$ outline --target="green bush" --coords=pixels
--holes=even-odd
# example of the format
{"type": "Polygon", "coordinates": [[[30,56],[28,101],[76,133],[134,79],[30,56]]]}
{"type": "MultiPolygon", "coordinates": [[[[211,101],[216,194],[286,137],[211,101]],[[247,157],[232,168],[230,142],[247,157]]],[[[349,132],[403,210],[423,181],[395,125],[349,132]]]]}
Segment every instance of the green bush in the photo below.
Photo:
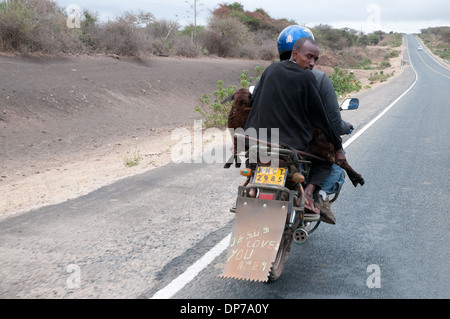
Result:
{"type": "Polygon", "coordinates": [[[398,57],[400,53],[401,52],[397,50],[393,50],[389,49],[388,50],[384,57],[385,60],[389,60],[389,59],[398,57]]]}
{"type": "Polygon", "coordinates": [[[313,27],[312,31],[320,47],[326,47],[337,50],[342,50],[347,47],[353,46],[356,42],[358,38],[356,31],[347,28],[341,29],[335,29],[328,25],[321,25],[323,24],[313,27]]]}
{"type": "Polygon", "coordinates": [[[368,58],[367,57],[363,59],[362,60],[362,56],[359,56],[357,62],[357,63],[354,68],[357,69],[371,69],[372,61],[368,58]]]}
{"type": "Polygon", "coordinates": [[[343,70],[336,66],[333,71],[329,76],[335,90],[337,96],[339,97],[348,93],[355,91],[359,91],[361,88],[361,83],[355,77],[354,73],[343,70]]]}
{"type": "Polygon", "coordinates": [[[441,58],[445,60],[450,60],[450,50],[448,49],[444,49],[442,50],[435,50],[434,53],[438,55],[441,58]]]}
{"type": "Polygon", "coordinates": [[[226,127],[229,113],[231,109],[231,102],[222,103],[225,99],[233,94],[236,90],[236,86],[228,86],[227,88],[223,87],[223,81],[219,80],[217,84],[217,89],[212,95],[204,94],[200,99],[201,106],[196,106],[194,110],[202,115],[205,121],[204,123],[205,127],[217,127],[222,128],[226,127]]]}
{"type": "MultiPolygon", "coordinates": [[[[204,94],[200,99],[200,105],[195,106],[194,111],[199,113],[205,120],[204,124],[206,128],[211,127],[225,128],[227,124],[229,112],[231,111],[232,102],[221,103],[236,91],[237,85],[230,85],[227,87],[223,86],[224,82],[219,80],[217,84],[217,89],[212,95],[204,94]]],[[[243,88],[248,88],[252,85],[253,81],[259,79],[263,69],[258,65],[255,69],[255,77],[249,76],[249,72],[247,70],[243,70],[240,77],[240,86],[243,88]]]]}
{"type": "Polygon", "coordinates": [[[98,27],[97,25],[98,19],[96,15],[86,10],[83,13],[84,18],[81,22],[81,33],[79,38],[84,45],[88,47],[97,47],[99,42],[98,27]]]}
{"type": "Polygon", "coordinates": [[[387,80],[390,77],[394,75],[394,71],[390,74],[386,73],[385,75],[384,71],[380,71],[379,73],[377,72],[373,73],[373,74],[371,73],[368,79],[372,85],[373,84],[376,82],[383,82],[387,80]]]}
{"type": "Polygon", "coordinates": [[[381,69],[385,69],[389,67],[391,67],[391,65],[389,61],[390,60],[385,60],[387,59],[383,60],[384,61],[380,62],[379,68],[381,69]]]}
{"type": "Polygon", "coordinates": [[[246,88],[247,89],[252,85],[254,80],[256,79],[257,80],[259,79],[262,73],[262,68],[259,66],[258,65],[255,69],[255,77],[251,76],[249,76],[249,74],[248,70],[243,70],[240,77],[240,84],[242,88],[246,88]]]}

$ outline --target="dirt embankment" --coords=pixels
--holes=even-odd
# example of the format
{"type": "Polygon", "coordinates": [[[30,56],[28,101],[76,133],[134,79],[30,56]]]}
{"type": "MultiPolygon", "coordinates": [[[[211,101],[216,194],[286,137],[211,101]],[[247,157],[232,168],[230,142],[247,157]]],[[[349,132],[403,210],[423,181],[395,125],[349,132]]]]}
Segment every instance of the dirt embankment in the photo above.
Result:
{"type": "Polygon", "coordinates": [[[163,165],[170,160],[170,146],[176,142],[171,140],[171,131],[177,127],[193,128],[194,120],[200,116],[193,109],[203,94],[210,93],[217,89],[217,81],[222,80],[227,85],[238,85],[240,73],[244,70],[253,71],[256,66],[266,67],[269,62],[261,61],[231,60],[216,58],[200,59],[152,58],[145,61],[125,58],[117,59],[106,57],[14,57],[0,56],[0,194],[0,217],[5,214],[29,210],[44,205],[56,203],[79,196],[121,178],[163,165]],[[139,165],[132,167],[125,165],[125,161],[140,158],[139,165]]]}
{"type": "MultiPolygon", "coordinates": [[[[217,58],[187,59],[154,57],[144,61],[131,59],[104,57],[16,57],[0,56],[0,194],[0,217],[71,199],[113,182],[121,178],[163,165],[170,160],[171,146],[178,142],[171,139],[171,132],[178,127],[193,128],[194,121],[200,115],[193,111],[202,95],[212,93],[217,87],[217,81],[222,80],[226,85],[238,85],[239,76],[244,69],[252,73],[256,66],[267,67],[268,61],[233,60],[217,58]],[[126,160],[132,161],[139,157],[139,164],[132,167],[125,165],[126,160]]],[[[366,86],[370,71],[355,71],[357,77],[366,86]]],[[[397,75],[400,68],[400,58],[391,60],[392,68],[397,75]]],[[[328,72],[326,67],[319,67],[328,72]]]]}

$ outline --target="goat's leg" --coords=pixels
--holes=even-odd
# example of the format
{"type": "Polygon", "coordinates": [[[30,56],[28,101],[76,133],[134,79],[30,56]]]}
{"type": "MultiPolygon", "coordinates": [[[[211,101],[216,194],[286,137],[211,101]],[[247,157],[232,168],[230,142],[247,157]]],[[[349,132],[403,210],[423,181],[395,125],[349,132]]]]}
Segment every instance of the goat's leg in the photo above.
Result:
{"type": "Polygon", "coordinates": [[[340,166],[346,171],[350,179],[355,187],[359,184],[358,183],[362,186],[363,186],[365,182],[361,175],[356,172],[350,165],[348,162],[348,161],[345,160],[340,166]]]}

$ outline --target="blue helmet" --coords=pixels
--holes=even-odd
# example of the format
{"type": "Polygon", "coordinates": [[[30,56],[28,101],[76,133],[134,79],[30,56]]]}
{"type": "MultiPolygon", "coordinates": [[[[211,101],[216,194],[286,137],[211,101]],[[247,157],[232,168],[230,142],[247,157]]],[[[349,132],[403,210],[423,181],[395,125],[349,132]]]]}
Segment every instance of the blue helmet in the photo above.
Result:
{"type": "Polygon", "coordinates": [[[314,40],[314,36],[310,29],[297,25],[291,25],[282,30],[278,38],[277,43],[279,55],[281,60],[287,59],[289,58],[295,42],[299,39],[303,37],[308,37],[314,40]],[[282,58],[282,56],[287,55],[288,53],[289,57],[282,58]]]}

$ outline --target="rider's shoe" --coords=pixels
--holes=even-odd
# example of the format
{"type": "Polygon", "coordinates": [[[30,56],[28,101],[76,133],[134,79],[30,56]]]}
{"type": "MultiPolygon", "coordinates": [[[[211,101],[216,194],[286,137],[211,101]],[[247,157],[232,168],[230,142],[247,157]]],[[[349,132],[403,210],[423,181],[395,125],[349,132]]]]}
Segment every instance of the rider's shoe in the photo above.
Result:
{"type": "Polygon", "coordinates": [[[318,194],[315,196],[315,200],[314,202],[315,206],[319,208],[321,217],[320,220],[326,223],[331,224],[335,224],[336,220],[334,215],[331,209],[331,205],[328,199],[328,196],[325,201],[321,198],[323,197],[318,194]]]}

